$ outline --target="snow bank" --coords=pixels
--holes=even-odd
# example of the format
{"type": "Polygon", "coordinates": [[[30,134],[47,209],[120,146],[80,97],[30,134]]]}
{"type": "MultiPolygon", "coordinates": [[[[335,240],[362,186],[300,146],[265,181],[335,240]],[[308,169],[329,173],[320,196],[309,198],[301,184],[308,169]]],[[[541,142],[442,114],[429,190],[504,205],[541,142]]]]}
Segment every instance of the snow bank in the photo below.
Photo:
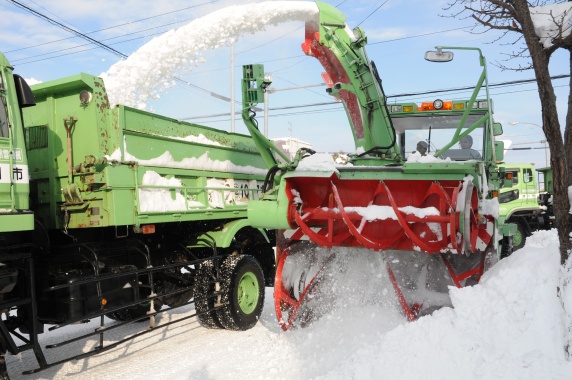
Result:
{"type": "MultiPolygon", "coordinates": [[[[560,270],[557,238],[554,231],[541,231],[530,238],[527,246],[508,258],[503,260],[487,273],[479,285],[461,289],[451,288],[450,292],[454,308],[444,308],[414,323],[402,324],[384,334],[377,334],[378,329],[374,328],[360,346],[349,357],[329,368],[323,367],[317,379],[374,378],[479,379],[565,379],[572,372],[572,363],[564,361],[563,332],[560,313],[554,311],[562,309],[556,292],[560,270]]],[[[347,329],[360,330],[351,320],[346,320],[347,329]]]]}
{"type": "MultiPolygon", "coordinates": [[[[450,291],[454,308],[444,308],[413,323],[407,323],[395,303],[395,296],[376,252],[347,250],[339,259],[356,265],[341,266],[334,282],[338,303],[334,310],[306,328],[282,332],[276,321],[271,288],[267,288],[265,306],[260,322],[253,329],[241,332],[201,328],[193,319],[155,332],[91,358],[62,364],[33,376],[38,379],[66,379],[78,377],[84,380],[127,378],[135,380],[161,379],[182,380],[192,378],[225,379],[312,379],[344,380],[349,379],[449,379],[556,380],[569,379],[572,372],[572,362],[566,361],[564,356],[563,321],[570,330],[572,304],[570,261],[566,271],[564,291],[568,321],[562,319],[562,308],[556,292],[561,271],[556,230],[537,232],[527,239],[526,246],[508,258],[502,260],[485,275],[480,285],[450,291]]],[[[35,359],[31,350],[17,356],[7,356],[11,380],[31,378],[19,373],[34,366],[35,359]]],[[[160,316],[159,323],[188,316],[195,310],[189,307],[160,316]]],[[[144,326],[130,325],[111,334],[107,341],[113,341],[144,326]]],[[[71,336],[93,331],[98,321],[87,325],[70,326],[71,336]]],[[[42,333],[39,340],[42,345],[61,340],[42,333]]],[[[96,343],[92,339],[82,350],[87,351],[96,343]]],[[[57,329],[53,334],[63,334],[57,329]]]]}
{"type": "Polygon", "coordinates": [[[562,315],[565,342],[566,346],[567,356],[570,361],[572,358],[572,255],[568,260],[565,267],[561,268],[560,290],[560,294],[562,305],[562,315]]]}

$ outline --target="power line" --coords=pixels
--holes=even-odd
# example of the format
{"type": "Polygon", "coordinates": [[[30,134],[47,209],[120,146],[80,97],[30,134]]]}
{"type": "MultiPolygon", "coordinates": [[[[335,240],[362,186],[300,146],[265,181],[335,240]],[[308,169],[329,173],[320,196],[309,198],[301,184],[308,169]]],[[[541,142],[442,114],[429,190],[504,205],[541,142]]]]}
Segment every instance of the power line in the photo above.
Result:
{"type": "Polygon", "coordinates": [[[380,5],[373,11],[360,22],[356,27],[358,27],[372,15],[376,12],[384,5],[389,1],[387,0],[380,5]]]}
{"type": "MultiPolygon", "coordinates": [[[[125,23],[82,34],[87,35],[136,23],[159,17],[166,15],[183,11],[205,5],[212,4],[220,0],[213,0],[208,2],[192,6],[187,7],[153,16],[151,16],[125,23]]],[[[370,43],[372,45],[400,40],[414,38],[468,28],[467,26],[462,28],[458,28],[410,36],[389,40],[370,43]]],[[[192,19],[192,18],[165,24],[152,28],[142,30],[102,40],[107,41],[150,30],[181,23],[192,19]]],[[[31,58],[24,58],[17,60],[11,60],[14,62],[21,62],[20,65],[38,62],[44,60],[62,57],[71,54],[65,54],[61,55],[55,55],[42,59],[27,60],[31,58]]],[[[18,49],[7,51],[5,53],[15,52],[58,42],[77,37],[77,36],[57,40],[18,49]]],[[[300,27],[268,42],[247,50],[236,53],[239,54],[257,49],[271,43],[300,29],[300,27]]],[[[157,32],[159,33],[148,34],[142,37],[121,41],[119,43],[129,42],[138,39],[154,36],[164,32],[157,32]]],[[[299,62],[280,70],[284,70],[297,65],[302,62],[299,62]]],[[[81,47],[86,45],[80,45],[75,47],[63,49],[68,50],[81,47]]],[[[337,8],[348,0],[345,0],[337,4],[337,8]]],[[[79,53],[92,49],[85,49],[76,52],[79,53]]],[[[381,6],[374,10],[368,17],[372,15],[381,6]]],[[[8,0],[14,3],[19,3],[15,0],[8,0]]],[[[55,52],[43,54],[47,55],[55,53],[55,52]]]]}
{"type": "MultiPolygon", "coordinates": [[[[93,34],[108,30],[125,26],[130,25],[151,19],[164,16],[169,14],[176,13],[190,9],[214,3],[220,0],[213,0],[209,2],[187,7],[172,11],[152,16],[109,27],[100,29],[93,31],[85,33],[87,35],[93,34]]],[[[32,48],[48,45],[54,43],[60,42],[71,39],[75,38],[77,37],[68,37],[43,43],[22,48],[12,50],[8,51],[4,51],[5,54],[29,49],[32,48]]],[[[152,28],[142,30],[137,32],[124,34],[119,36],[113,37],[108,39],[113,39],[126,36],[132,34],[138,33],[144,31],[155,29],[188,21],[194,18],[189,18],[174,22],[165,24],[152,28]]],[[[48,12],[53,13],[48,10],[48,12]]]]}
{"type": "Polygon", "coordinates": [[[45,20],[52,24],[61,28],[67,31],[104,49],[111,53],[123,58],[128,56],[116,50],[111,47],[96,40],[87,35],[65,25],[23,4],[18,1],[14,0],[6,0],[17,6],[29,12],[35,16],[45,20]]]}
{"type": "Polygon", "coordinates": [[[408,39],[427,36],[436,34],[445,33],[452,31],[454,31],[468,29],[473,28],[471,27],[459,27],[461,28],[457,28],[439,31],[431,32],[415,35],[402,37],[389,40],[380,41],[376,42],[368,43],[368,45],[372,45],[386,43],[391,42],[408,39]]]}
{"type": "MultiPolygon", "coordinates": [[[[461,87],[447,89],[435,90],[430,90],[422,92],[408,93],[398,94],[385,96],[388,98],[394,98],[411,96],[424,95],[430,94],[451,92],[458,91],[472,90],[476,87],[472,86],[467,86],[461,87]]],[[[489,84],[489,87],[498,87],[512,85],[530,83],[538,81],[535,77],[530,79],[502,82],[494,84],[489,84]]],[[[567,74],[562,74],[564,75],[559,75],[550,77],[551,80],[562,79],[571,77],[567,74]]]]}
{"type": "MultiPolygon", "coordinates": [[[[49,22],[54,25],[59,27],[67,31],[83,38],[91,42],[97,46],[114,53],[119,56],[123,58],[127,58],[127,55],[114,49],[107,45],[84,34],[80,32],[70,28],[54,20],[45,15],[30,8],[22,4],[15,0],[8,0],[16,5],[49,22]]],[[[185,85],[209,94],[210,95],[216,98],[227,101],[231,102],[231,99],[222,95],[218,94],[196,85],[190,83],[178,77],[173,77],[173,81],[174,80],[185,85]]],[[[234,102],[240,105],[240,102],[236,101],[234,102]]]]}
{"type": "Polygon", "coordinates": [[[32,0],[27,0],[29,1],[38,7],[45,10],[48,14],[49,13],[55,17],[65,22],[69,25],[73,26],[74,28],[78,28],[70,22],[60,17],[41,5],[36,2],[32,0]]]}
{"type": "MultiPolygon", "coordinates": [[[[277,107],[269,108],[269,111],[276,111],[294,109],[315,107],[328,106],[337,106],[326,109],[297,112],[290,112],[286,113],[269,115],[269,117],[290,116],[294,115],[311,114],[327,112],[343,112],[342,103],[331,101],[333,102],[323,102],[292,106],[277,107]]],[[[388,98],[423,95],[438,93],[446,93],[451,92],[473,90],[475,86],[465,86],[467,87],[454,88],[437,90],[433,90],[414,93],[391,95],[385,96],[388,98]]],[[[488,85],[491,87],[500,87],[518,85],[524,84],[537,81],[534,79],[526,79],[524,80],[502,82],[488,85]]],[[[229,113],[222,113],[222,114],[203,116],[191,117],[186,117],[179,120],[187,120],[200,119],[210,117],[218,117],[229,116],[229,113]]],[[[559,75],[551,77],[552,80],[568,78],[571,75],[559,75]]],[[[230,119],[205,121],[203,122],[226,122],[230,119]]],[[[507,93],[499,93],[495,94],[491,94],[492,97],[505,94],[507,93]]],[[[564,85],[562,86],[555,86],[558,87],[564,87],[568,85],[564,85]]],[[[513,94],[517,91],[513,91],[509,94],[513,94]]],[[[532,91],[533,89],[525,91],[532,91]]]]}
{"type": "MultiPolygon", "coordinates": [[[[83,34],[87,35],[96,33],[102,31],[136,23],[158,17],[214,3],[219,0],[214,0],[193,6],[187,7],[153,16],[147,17],[133,21],[83,34]]],[[[468,28],[468,27],[459,28],[440,31],[404,37],[396,39],[369,43],[372,45],[400,40],[414,38],[468,28]]],[[[75,53],[53,55],[43,59],[38,59],[28,60],[31,58],[24,58],[17,60],[11,60],[15,63],[20,62],[20,65],[37,62],[45,60],[57,58],[75,53]]],[[[193,19],[192,18],[171,23],[165,24],[152,28],[142,30],[102,40],[107,41],[146,31],[176,24],[193,19]]],[[[77,36],[67,38],[35,45],[24,48],[7,51],[4,53],[9,53],[46,45],[53,43],[58,42],[77,37],[77,36]]],[[[244,51],[235,54],[238,54],[257,49],[271,43],[300,29],[300,27],[268,42],[244,51]]],[[[160,32],[118,42],[123,43],[143,38],[154,36],[164,32],[160,32]]],[[[290,66],[280,69],[283,70],[296,66],[302,62],[303,60],[290,66]]],[[[80,45],[72,48],[61,49],[58,51],[74,49],[86,45],[80,45]]],[[[338,8],[348,0],[344,0],[337,5],[338,8]]],[[[366,18],[370,16],[381,7],[384,3],[371,13],[366,18]]],[[[79,53],[87,51],[92,49],[85,49],[76,52],[79,53]]],[[[19,2],[12,0],[8,0],[16,4],[19,2]]],[[[42,54],[47,55],[55,53],[55,52],[42,54]]],[[[44,19],[48,16],[42,15],[44,19]]]]}
{"type": "MultiPolygon", "coordinates": [[[[86,34],[66,26],[41,13],[34,10],[15,0],[8,0],[8,1],[40,18],[73,34],[78,37],[82,38],[95,45],[123,58],[127,58],[127,55],[95,39],[90,37],[86,34]]],[[[396,98],[441,93],[470,90],[475,88],[471,86],[437,90],[433,90],[422,92],[408,93],[392,95],[388,95],[387,98],[396,98]]],[[[174,80],[218,98],[230,102],[229,98],[192,84],[179,78],[175,77],[174,80]]],[[[535,82],[536,79],[513,81],[489,85],[490,87],[501,86],[518,85],[526,83],[535,82]]],[[[401,39],[412,38],[462,29],[466,29],[467,27],[429,33],[401,38],[401,39]]],[[[141,19],[133,22],[137,22],[145,20],[178,11],[173,11],[158,15],[141,19]]],[[[382,6],[388,2],[386,1],[378,7],[363,20],[364,21],[374,13],[382,6]]],[[[560,79],[569,77],[569,75],[558,75],[550,79],[560,79]]],[[[319,103],[314,105],[292,106],[292,108],[323,105],[323,103],[319,103]]],[[[192,7],[182,8],[186,9],[212,3],[217,1],[213,1],[192,7]]],[[[280,70],[284,70],[301,63],[299,62],[280,70]]],[[[396,40],[381,41],[373,44],[388,42],[396,40]]],[[[77,52],[67,53],[59,56],[73,54],[77,52]]],[[[91,49],[86,49],[81,51],[93,50],[91,49]]],[[[241,104],[237,100],[236,104],[241,104]]],[[[87,45],[81,45],[75,48],[79,47],[87,45]]],[[[293,33],[291,32],[283,36],[293,33]]],[[[64,50],[74,49],[68,48],[64,50]]],[[[122,43],[127,41],[120,41],[122,43]]],[[[269,42],[277,40],[275,39],[269,42]]],[[[266,43],[260,46],[268,44],[266,43]]]]}
{"type": "MultiPolygon", "coordinates": [[[[73,52],[64,54],[56,55],[52,55],[48,57],[34,60],[28,60],[33,58],[33,57],[23,58],[19,59],[11,60],[12,63],[18,63],[21,65],[42,61],[78,53],[80,53],[99,48],[98,47],[90,48],[81,50],[77,50],[73,52]]],[[[38,54],[34,57],[37,57],[53,54],[67,50],[71,50],[76,49],[83,47],[93,45],[89,43],[88,44],[78,45],[72,47],[61,49],[55,52],[54,51],[42,54],[38,54]]],[[[120,41],[112,45],[115,45],[133,41],[143,38],[149,37],[164,33],[165,32],[156,32],[158,33],[149,34],[142,36],[120,41]]],[[[141,32],[142,31],[126,34],[118,37],[114,37],[103,40],[103,41],[107,41],[132,34],[141,32]]],[[[150,28],[143,31],[149,30],[156,29],[154,28],[150,28]]]]}
{"type": "MultiPolygon", "coordinates": [[[[205,70],[201,70],[193,71],[188,74],[192,75],[201,75],[205,73],[208,73],[218,71],[228,70],[228,67],[220,67],[218,68],[214,68],[205,70]]],[[[282,58],[271,59],[259,61],[256,62],[263,63],[281,61],[293,59],[304,58],[307,56],[300,54],[299,55],[282,58]]],[[[233,67],[238,68],[242,68],[242,65],[236,65],[233,67]]],[[[272,73],[278,72],[274,70],[273,69],[272,73]]],[[[281,69],[278,69],[278,71],[282,70],[285,68],[281,69]]]]}

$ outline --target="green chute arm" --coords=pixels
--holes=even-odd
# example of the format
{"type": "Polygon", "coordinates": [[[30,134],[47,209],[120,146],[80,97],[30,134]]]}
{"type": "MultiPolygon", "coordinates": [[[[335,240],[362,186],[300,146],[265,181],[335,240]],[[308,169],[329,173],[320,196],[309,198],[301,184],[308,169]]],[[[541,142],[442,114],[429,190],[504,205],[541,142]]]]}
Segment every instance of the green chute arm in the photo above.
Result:
{"type": "Polygon", "coordinates": [[[328,3],[316,2],[319,9],[319,20],[306,22],[305,41],[302,45],[302,50],[308,55],[317,58],[335,85],[327,90],[332,95],[343,101],[353,133],[356,149],[361,147],[366,151],[373,149],[386,154],[399,154],[399,149],[396,143],[396,135],[386,105],[385,98],[375,64],[369,60],[364,47],[367,43],[367,38],[361,28],[355,28],[352,32],[345,22],[346,16],[328,3]]]}
{"type": "Polygon", "coordinates": [[[290,162],[289,158],[276,148],[274,144],[261,133],[258,128],[254,113],[253,108],[263,101],[265,89],[272,83],[264,77],[264,66],[259,65],[243,65],[242,94],[243,104],[242,117],[245,124],[266,164],[269,169],[278,164],[276,159],[274,153],[278,155],[288,163],[290,162]]]}

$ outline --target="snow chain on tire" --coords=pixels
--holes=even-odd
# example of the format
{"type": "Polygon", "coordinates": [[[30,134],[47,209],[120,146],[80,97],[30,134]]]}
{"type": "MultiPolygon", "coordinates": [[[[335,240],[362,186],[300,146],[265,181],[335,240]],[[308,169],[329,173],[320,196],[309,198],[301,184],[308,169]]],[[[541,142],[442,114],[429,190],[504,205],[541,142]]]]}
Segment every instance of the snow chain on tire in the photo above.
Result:
{"type": "Polygon", "coordinates": [[[200,267],[196,272],[194,288],[195,304],[195,309],[197,313],[197,318],[200,325],[207,328],[218,329],[223,328],[218,318],[215,310],[214,310],[216,299],[213,295],[215,291],[215,285],[213,276],[214,272],[213,260],[207,260],[201,263],[200,267]]]}
{"type": "Polygon", "coordinates": [[[247,255],[231,255],[224,260],[221,266],[221,301],[222,307],[216,311],[218,319],[224,328],[230,330],[247,330],[253,327],[257,322],[261,314],[264,300],[265,285],[263,272],[258,262],[254,257],[247,255]]]}

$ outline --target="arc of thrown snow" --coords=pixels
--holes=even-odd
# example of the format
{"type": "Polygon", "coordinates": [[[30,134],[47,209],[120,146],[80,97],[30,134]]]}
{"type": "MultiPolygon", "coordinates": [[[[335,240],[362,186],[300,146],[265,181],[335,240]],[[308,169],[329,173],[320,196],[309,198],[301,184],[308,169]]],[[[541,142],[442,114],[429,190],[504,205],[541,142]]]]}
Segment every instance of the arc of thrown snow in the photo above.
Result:
{"type": "Polygon", "coordinates": [[[201,60],[202,52],[222,46],[228,46],[243,35],[261,31],[267,26],[292,21],[309,21],[317,18],[319,11],[316,3],[301,1],[266,1],[266,2],[226,7],[195,20],[176,30],[169,31],[153,39],[141,47],[127,58],[118,62],[100,75],[104,80],[111,106],[121,104],[144,110],[149,99],[156,99],[161,92],[173,85],[174,70],[189,70],[201,60]]]}

